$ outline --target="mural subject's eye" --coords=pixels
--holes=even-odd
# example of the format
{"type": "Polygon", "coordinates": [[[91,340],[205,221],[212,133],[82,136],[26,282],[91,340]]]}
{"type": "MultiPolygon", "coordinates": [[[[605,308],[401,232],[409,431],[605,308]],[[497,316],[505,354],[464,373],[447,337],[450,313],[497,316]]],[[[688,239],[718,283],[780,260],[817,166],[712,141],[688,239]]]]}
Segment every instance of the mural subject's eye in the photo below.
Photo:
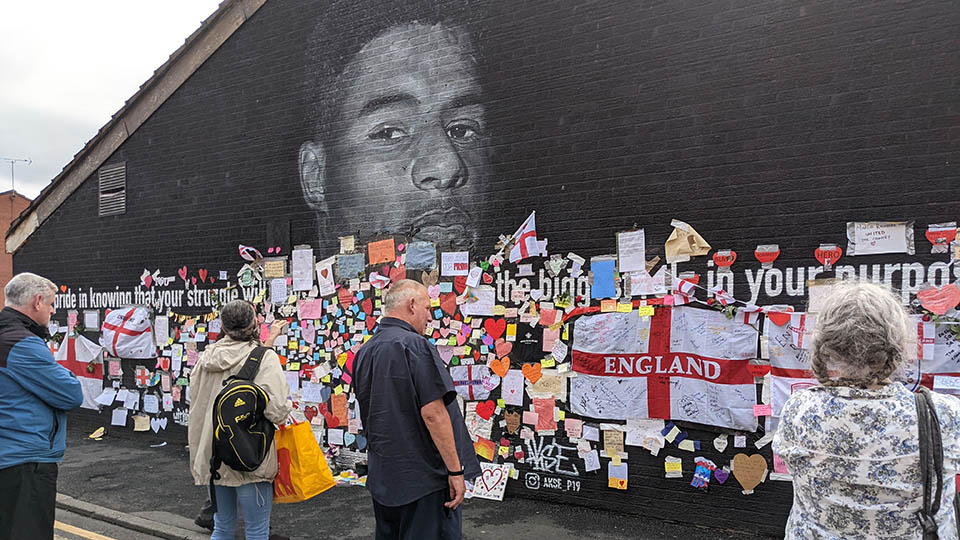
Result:
{"type": "Polygon", "coordinates": [[[386,142],[394,142],[407,136],[407,132],[401,128],[393,126],[380,126],[369,133],[368,137],[370,140],[386,142]]]}
{"type": "Polygon", "coordinates": [[[448,124],[446,128],[446,132],[449,138],[457,142],[470,142],[479,138],[482,134],[481,128],[479,123],[471,120],[462,119],[456,120],[448,124]]]}

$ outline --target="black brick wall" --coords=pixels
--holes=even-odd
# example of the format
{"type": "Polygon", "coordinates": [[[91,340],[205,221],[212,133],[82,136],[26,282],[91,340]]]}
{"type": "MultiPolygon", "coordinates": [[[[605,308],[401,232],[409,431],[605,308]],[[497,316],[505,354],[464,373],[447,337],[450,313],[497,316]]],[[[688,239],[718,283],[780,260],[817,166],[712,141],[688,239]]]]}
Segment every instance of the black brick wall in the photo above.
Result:
{"type": "MultiPolygon", "coordinates": [[[[841,263],[934,262],[922,234],[927,224],[957,219],[960,206],[956,164],[960,159],[960,71],[956,55],[960,10],[950,1],[876,2],[721,0],[708,2],[607,0],[592,2],[464,2],[449,13],[452,19],[469,19],[479,33],[492,169],[484,191],[466,202],[483,217],[476,258],[485,257],[499,233],[511,233],[531,210],[537,210],[539,236],[549,238],[550,253],[593,255],[616,252],[613,233],[636,225],[647,229],[648,257],[661,252],[673,217],[690,223],[716,248],[738,250],[736,297],[749,296],[742,269],[759,267],[751,254],[757,244],[779,243],[783,252],[777,266],[817,266],[812,253],[821,242],[844,245],[847,220],[917,220],[917,257],[848,257],[841,263]]],[[[237,271],[237,243],[265,247],[268,221],[289,219],[292,244],[318,244],[314,212],[302,201],[296,150],[313,132],[305,103],[327,92],[304,83],[303,42],[319,18],[342,30],[378,17],[402,18],[396,4],[270,1],[250,19],[107,161],[127,163],[127,213],[98,219],[96,177],[89,178],[14,256],[15,271],[34,271],[74,288],[133,288],[145,267],[172,276],[179,267],[237,271]]],[[[555,496],[559,502],[602,506],[670,519],[774,533],[782,528],[790,502],[789,484],[767,482],[750,498],[730,486],[717,486],[709,496],[692,492],[686,481],[663,480],[662,458],[634,458],[631,452],[631,490],[622,493],[607,489],[603,477],[584,478],[581,492],[555,496]]],[[[351,210],[351,221],[319,235],[327,239],[362,228],[372,213],[391,212],[399,197],[396,186],[388,184],[332,203],[351,210]]],[[[801,306],[803,297],[758,298],[801,306]]],[[[427,1],[429,12],[442,12],[447,6],[427,1]]],[[[700,261],[679,269],[708,270],[700,261]]],[[[527,491],[511,484],[511,494],[527,491]]]]}

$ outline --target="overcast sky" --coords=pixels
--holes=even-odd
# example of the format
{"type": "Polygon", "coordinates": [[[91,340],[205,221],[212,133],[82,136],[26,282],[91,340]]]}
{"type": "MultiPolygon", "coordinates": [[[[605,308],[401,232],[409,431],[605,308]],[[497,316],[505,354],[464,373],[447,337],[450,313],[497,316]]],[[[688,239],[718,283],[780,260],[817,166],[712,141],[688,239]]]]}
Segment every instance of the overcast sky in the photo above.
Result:
{"type": "MultiPolygon", "coordinates": [[[[33,164],[15,163],[15,189],[32,199],[56,176],[111,117],[219,5],[220,0],[102,0],[88,1],[66,0],[11,0],[0,3],[0,108],[0,158],[30,158],[33,164]]],[[[6,160],[0,160],[0,192],[11,188],[11,166],[6,160]]]]}

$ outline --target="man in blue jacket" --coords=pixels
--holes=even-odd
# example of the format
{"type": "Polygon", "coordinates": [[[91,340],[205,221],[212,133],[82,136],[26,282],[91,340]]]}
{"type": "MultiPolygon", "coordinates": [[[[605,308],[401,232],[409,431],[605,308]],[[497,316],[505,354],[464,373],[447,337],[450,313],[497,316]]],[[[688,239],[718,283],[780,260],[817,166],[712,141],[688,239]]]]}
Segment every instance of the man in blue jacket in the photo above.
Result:
{"type": "Polygon", "coordinates": [[[6,306],[0,312],[0,487],[0,540],[35,539],[53,539],[53,532],[58,464],[64,456],[66,429],[66,411],[80,406],[83,398],[81,386],[72,373],[56,363],[45,342],[49,320],[55,312],[55,285],[48,279],[29,273],[22,273],[13,277],[4,289],[6,306]]]}

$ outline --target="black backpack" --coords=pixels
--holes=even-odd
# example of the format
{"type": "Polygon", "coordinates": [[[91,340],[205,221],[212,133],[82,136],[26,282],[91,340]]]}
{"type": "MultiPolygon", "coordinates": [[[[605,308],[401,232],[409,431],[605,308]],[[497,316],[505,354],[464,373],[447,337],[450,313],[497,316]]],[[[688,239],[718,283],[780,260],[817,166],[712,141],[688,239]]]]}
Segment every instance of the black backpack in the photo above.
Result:
{"type": "Polygon", "coordinates": [[[223,387],[214,400],[212,415],[214,429],[213,436],[213,448],[210,464],[210,497],[215,512],[216,506],[214,480],[220,479],[219,468],[222,463],[236,470],[249,472],[257,469],[265,459],[274,439],[275,425],[264,416],[264,410],[269,400],[265,391],[253,382],[265,354],[270,349],[258,345],[251,352],[240,371],[223,382],[223,387]]]}

